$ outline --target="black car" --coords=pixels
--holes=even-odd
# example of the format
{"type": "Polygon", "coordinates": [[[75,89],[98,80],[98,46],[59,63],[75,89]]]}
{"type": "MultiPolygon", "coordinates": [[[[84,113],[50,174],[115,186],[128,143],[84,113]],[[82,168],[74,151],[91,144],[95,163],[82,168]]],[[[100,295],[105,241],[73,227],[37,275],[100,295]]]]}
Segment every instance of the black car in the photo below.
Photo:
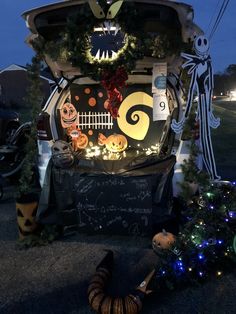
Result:
{"type": "Polygon", "coordinates": [[[19,114],[13,111],[8,110],[4,110],[0,109],[0,145],[6,144],[14,133],[18,128],[20,125],[19,118],[19,114]]]}

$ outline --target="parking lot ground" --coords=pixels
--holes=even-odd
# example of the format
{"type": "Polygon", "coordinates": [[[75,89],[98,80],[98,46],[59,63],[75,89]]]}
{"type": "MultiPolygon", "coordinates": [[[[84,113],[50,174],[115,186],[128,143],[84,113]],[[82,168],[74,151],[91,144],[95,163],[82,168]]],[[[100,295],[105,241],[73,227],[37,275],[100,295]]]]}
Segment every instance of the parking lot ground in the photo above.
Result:
{"type": "MultiPolygon", "coordinates": [[[[11,187],[0,204],[0,313],[19,314],[46,314],[71,313],[86,314],[93,313],[88,304],[87,295],[88,282],[95,270],[96,266],[101,260],[105,254],[104,250],[109,249],[114,250],[115,263],[109,293],[125,295],[132,291],[135,286],[139,284],[155,265],[159,259],[151,250],[151,240],[146,238],[130,238],[119,236],[90,236],[78,234],[70,237],[60,239],[47,246],[35,247],[25,250],[19,250],[16,245],[18,234],[16,221],[15,206],[11,187]]],[[[171,313],[184,314],[204,313],[211,314],[235,313],[236,282],[235,278],[236,270],[231,273],[207,282],[203,285],[195,287],[187,287],[179,291],[157,293],[145,299],[142,313],[146,314],[171,313]]]]}

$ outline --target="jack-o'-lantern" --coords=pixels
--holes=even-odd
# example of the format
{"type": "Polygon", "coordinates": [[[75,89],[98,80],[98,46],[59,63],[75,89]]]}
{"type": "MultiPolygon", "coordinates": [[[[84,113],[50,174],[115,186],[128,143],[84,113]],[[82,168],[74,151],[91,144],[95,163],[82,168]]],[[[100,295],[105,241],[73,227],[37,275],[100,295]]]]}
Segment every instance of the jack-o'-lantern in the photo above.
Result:
{"type": "Polygon", "coordinates": [[[37,227],[37,225],[35,219],[36,214],[38,205],[38,202],[34,201],[33,202],[25,203],[16,202],[17,219],[20,239],[22,239],[29,235],[33,234],[37,227]]]}
{"type": "Polygon", "coordinates": [[[77,116],[77,112],[73,104],[66,102],[66,104],[65,102],[60,110],[61,122],[62,127],[64,128],[75,127],[76,125],[77,116]]]}
{"type": "Polygon", "coordinates": [[[79,137],[78,136],[76,144],[78,149],[85,149],[87,147],[89,140],[88,142],[88,138],[86,134],[82,133],[81,133],[79,137]]]}
{"type": "Polygon", "coordinates": [[[106,138],[103,134],[99,133],[98,142],[99,145],[105,145],[108,151],[116,153],[117,152],[121,152],[123,151],[127,148],[128,144],[126,137],[120,134],[113,134],[106,138]]]}
{"type": "Polygon", "coordinates": [[[59,167],[60,168],[67,168],[71,166],[73,164],[74,160],[74,156],[70,144],[64,141],[60,140],[59,140],[55,142],[51,148],[52,154],[52,160],[55,166],[59,167]]]}
{"type": "Polygon", "coordinates": [[[172,249],[171,248],[174,243],[175,243],[176,239],[174,235],[172,233],[168,232],[166,232],[163,228],[162,232],[159,233],[154,236],[152,240],[152,244],[153,250],[157,253],[161,253],[162,250],[172,249]]]}

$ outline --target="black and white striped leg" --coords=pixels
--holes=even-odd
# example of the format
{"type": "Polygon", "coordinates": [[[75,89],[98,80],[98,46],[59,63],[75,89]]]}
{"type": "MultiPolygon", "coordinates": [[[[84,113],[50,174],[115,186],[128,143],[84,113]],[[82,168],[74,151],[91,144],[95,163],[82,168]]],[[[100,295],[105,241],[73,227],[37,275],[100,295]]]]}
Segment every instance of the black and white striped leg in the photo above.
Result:
{"type": "Polygon", "coordinates": [[[203,95],[200,95],[199,100],[199,105],[200,121],[200,140],[202,152],[203,161],[206,169],[209,174],[211,175],[212,171],[208,158],[207,159],[208,153],[208,148],[206,142],[206,128],[204,112],[204,104],[203,95]]]}
{"type": "Polygon", "coordinates": [[[203,155],[203,159],[206,169],[211,177],[212,180],[219,180],[220,178],[217,174],[214,155],[212,146],[211,137],[211,133],[208,113],[209,113],[208,109],[208,105],[206,99],[206,95],[201,94],[199,99],[200,121],[200,136],[202,148],[203,155]]]}

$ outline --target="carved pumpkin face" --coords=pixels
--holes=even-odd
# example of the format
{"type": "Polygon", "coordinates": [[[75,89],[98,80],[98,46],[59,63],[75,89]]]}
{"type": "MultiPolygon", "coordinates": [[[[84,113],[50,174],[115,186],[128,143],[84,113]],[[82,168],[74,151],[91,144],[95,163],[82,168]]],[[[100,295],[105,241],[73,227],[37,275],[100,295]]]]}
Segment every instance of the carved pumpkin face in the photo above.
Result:
{"type": "Polygon", "coordinates": [[[154,251],[158,253],[160,249],[161,250],[166,249],[170,249],[171,247],[175,242],[175,237],[172,233],[166,232],[164,229],[163,231],[155,235],[152,240],[152,246],[154,250],[154,251]]]}
{"type": "Polygon", "coordinates": [[[120,134],[115,134],[111,135],[107,138],[102,134],[100,132],[98,140],[99,145],[105,145],[108,151],[116,153],[117,152],[121,152],[125,150],[127,148],[128,144],[126,137],[120,134]]]}
{"type": "Polygon", "coordinates": [[[63,128],[67,128],[72,127],[76,125],[77,113],[77,112],[73,104],[69,103],[64,103],[61,109],[60,108],[61,124],[63,128]]]}
{"type": "Polygon", "coordinates": [[[37,210],[38,203],[36,202],[29,203],[23,204],[17,202],[16,205],[17,217],[20,239],[22,239],[26,236],[30,235],[36,230],[37,226],[36,221],[35,223],[35,218],[37,210]]]}
{"type": "Polygon", "coordinates": [[[78,149],[85,149],[87,147],[88,143],[88,139],[87,135],[86,135],[83,133],[81,133],[77,140],[77,143],[76,144],[78,149]]]}
{"type": "Polygon", "coordinates": [[[66,168],[70,167],[73,163],[74,162],[74,158],[70,144],[64,141],[58,140],[53,145],[51,149],[52,153],[52,158],[54,165],[60,168],[66,168]]]}
{"type": "Polygon", "coordinates": [[[124,151],[127,147],[128,144],[127,141],[126,137],[122,135],[118,134],[113,134],[107,138],[106,147],[109,151],[114,152],[120,152],[124,151]]]}

